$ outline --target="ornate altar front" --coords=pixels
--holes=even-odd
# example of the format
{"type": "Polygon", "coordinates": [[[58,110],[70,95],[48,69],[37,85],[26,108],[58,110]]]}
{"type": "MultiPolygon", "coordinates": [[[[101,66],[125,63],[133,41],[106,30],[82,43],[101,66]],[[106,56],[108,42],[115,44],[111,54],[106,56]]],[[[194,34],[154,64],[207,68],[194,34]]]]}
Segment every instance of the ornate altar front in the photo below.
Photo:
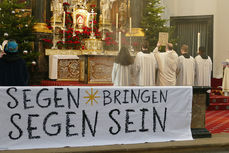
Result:
{"type": "Polygon", "coordinates": [[[114,61],[114,59],[117,54],[117,52],[113,51],[106,51],[103,53],[94,52],[88,51],[89,52],[83,51],[83,52],[79,50],[57,50],[47,49],[46,51],[46,55],[49,56],[49,78],[53,80],[77,81],[82,81],[80,82],[86,83],[93,84],[91,83],[102,84],[112,84],[111,79],[112,69],[114,61]]]}

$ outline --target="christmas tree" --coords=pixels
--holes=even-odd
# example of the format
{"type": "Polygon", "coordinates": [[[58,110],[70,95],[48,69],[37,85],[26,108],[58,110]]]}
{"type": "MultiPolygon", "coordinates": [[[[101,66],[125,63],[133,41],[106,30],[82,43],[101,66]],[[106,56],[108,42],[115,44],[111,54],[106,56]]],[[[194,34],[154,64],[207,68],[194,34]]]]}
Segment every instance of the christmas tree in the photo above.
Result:
{"type": "MultiPolygon", "coordinates": [[[[145,0],[145,4],[141,26],[144,30],[146,39],[147,40],[149,41],[149,49],[152,50],[154,49],[158,41],[159,32],[169,32],[170,36],[173,34],[173,28],[171,27],[167,27],[166,25],[168,21],[169,20],[163,19],[162,20],[161,14],[164,13],[164,7],[160,5],[161,1],[159,0],[145,0]]],[[[170,39],[170,42],[174,43],[174,40],[170,39]]]]}
{"type": "Polygon", "coordinates": [[[35,22],[32,16],[31,17],[31,12],[28,12],[26,8],[26,1],[24,2],[18,2],[18,0],[3,0],[0,4],[0,42],[1,44],[4,40],[8,40],[13,39],[14,41],[15,39],[18,44],[19,48],[19,52],[21,55],[26,61],[28,65],[28,66],[35,65],[36,65],[36,58],[38,57],[38,53],[32,51],[33,41],[34,41],[33,28],[35,22]]]}

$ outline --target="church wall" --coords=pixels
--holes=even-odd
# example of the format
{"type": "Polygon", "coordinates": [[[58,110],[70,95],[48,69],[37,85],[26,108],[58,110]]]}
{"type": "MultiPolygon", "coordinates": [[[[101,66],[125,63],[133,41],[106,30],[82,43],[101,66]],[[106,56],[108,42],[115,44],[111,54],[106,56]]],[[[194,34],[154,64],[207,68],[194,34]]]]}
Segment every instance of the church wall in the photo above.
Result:
{"type": "Polygon", "coordinates": [[[185,16],[206,15],[214,15],[214,34],[213,63],[214,61],[213,70],[213,77],[217,78],[221,78],[223,73],[222,68],[222,61],[223,61],[227,58],[229,58],[229,49],[227,45],[226,45],[229,41],[229,30],[228,26],[229,22],[229,18],[227,18],[227,14],[229,14],[229,10],[228,8],[229,4],[229,0],[162,0],[162,4],[166,7],[164,17],[168,19],[172,16],[185,16]]]}

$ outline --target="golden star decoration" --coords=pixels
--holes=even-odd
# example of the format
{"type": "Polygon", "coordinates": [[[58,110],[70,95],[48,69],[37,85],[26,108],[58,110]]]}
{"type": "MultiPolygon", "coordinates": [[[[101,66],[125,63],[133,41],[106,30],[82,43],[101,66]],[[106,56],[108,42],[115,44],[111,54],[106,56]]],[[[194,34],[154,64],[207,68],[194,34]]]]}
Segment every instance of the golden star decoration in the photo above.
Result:
{"type": "Polygon", "coordinates": [[[91,93],[90,93],[86,90],[85,92],[89,95],[84,97],[86,99],[87,99],[89,100],[85,103],[88,104],[90,102],[93,107],[94,101],[97,105],[98,103],[96,99],[96,98],[100,98],[100,96],[96,96],[98,92],[98,90],[96,90],[95,94],[92,87],[91,89],[91,93]]]}

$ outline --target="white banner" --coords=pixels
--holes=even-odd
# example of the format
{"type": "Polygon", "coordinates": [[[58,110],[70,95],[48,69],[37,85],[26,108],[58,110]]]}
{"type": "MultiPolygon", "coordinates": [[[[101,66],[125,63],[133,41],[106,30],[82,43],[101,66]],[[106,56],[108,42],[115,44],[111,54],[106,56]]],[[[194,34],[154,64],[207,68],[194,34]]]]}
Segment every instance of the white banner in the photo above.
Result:
{"type": "Polygon", "coordinates": [[[0,92],[0,150],[24,149],[45,148],[89,146],[123,144],[132,144],[150,142],[161,142],[175,140],[175,141],[184,140],[192,140],[190,127],[191,123],[192,91],[192,87],[1,87],[0,92]]]}

